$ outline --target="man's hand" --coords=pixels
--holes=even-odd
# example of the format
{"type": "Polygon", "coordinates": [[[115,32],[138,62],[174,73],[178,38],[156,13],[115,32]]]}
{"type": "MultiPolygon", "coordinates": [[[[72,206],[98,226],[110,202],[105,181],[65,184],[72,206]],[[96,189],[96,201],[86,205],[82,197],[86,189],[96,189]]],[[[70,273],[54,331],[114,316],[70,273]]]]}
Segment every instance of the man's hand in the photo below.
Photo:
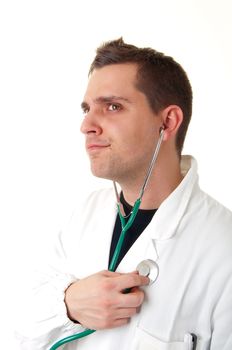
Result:
{"type": "Polygon", "coordinates": [[[69,318],[73,320],[76,320],[85,327],[96,330],[99,329],[114,328],[128,323],[130,319],[137,311],[144,299],[144,292],[139,287],[147,285],[150,282],[148,277],[141,276],[136,272],[125,274],[121,274],[116,272],[102,271],[71,284],[67,289],[65,295],[65,301],[69,318]],[[131,289],[129,293],[124,293],[126,289],[131,289]]]}

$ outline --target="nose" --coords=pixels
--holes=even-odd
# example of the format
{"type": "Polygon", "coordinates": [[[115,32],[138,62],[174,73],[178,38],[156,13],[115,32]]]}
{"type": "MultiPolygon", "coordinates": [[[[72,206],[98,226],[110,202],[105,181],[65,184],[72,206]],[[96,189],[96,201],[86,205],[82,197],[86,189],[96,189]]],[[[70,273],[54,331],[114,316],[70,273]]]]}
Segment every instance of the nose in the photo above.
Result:
{"type": "Polygon", "coordinates": [[[96,115],[92,112],[88,112],[84,118],[83,122],[81,124],[80,130],[82,133],[86,135],[92,133],[98,135],[99,135],[102,133],[102,129],[98,121],[98,119],[96,115]]]}

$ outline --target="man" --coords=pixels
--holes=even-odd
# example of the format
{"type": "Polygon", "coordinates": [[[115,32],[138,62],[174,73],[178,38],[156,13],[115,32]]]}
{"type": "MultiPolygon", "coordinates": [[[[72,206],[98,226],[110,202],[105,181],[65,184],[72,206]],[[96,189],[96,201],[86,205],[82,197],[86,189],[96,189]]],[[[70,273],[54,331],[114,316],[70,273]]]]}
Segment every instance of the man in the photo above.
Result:
{"type": "Polygon", "coordinates": [[[63,349],[98,350],[138,350],[163,349],[232,350],[232,215],[229,211],[199,189],[196,162],[192,157],[180,156],[192,111],[192,93],[190,83],[182,67],[171,58],[149,48],[141,49],[125,43],[120,39],[105,44],[97,50],[97,54],[91,66],[88,86],[82,104],[84,115],[81,130],[86,139],[86,149],[89,156],[92,172],[95,176],[112,180],[121,185],[120,200],[128,220],[130,213],[143,185],[154,151],[160,141],[161,145],[155,166],[145,189],[137,217],[127,233],[116,266],[116,272],[108,271],[121,231],[113,190],[109,189],[93,193],[73,217],[68,228],[59,238],[53,263],[39,281],[31,308],[30,329],[22,331],[23,335],[18,336],[21,343],[20,349],[50,349],[58,340],[87,329],[98,330],[89,336],[66,344],[63,349]],[[144,276],[136,271],[136,266],[143,260],[152,262],[155,269],[155,275],[144,276]]]}

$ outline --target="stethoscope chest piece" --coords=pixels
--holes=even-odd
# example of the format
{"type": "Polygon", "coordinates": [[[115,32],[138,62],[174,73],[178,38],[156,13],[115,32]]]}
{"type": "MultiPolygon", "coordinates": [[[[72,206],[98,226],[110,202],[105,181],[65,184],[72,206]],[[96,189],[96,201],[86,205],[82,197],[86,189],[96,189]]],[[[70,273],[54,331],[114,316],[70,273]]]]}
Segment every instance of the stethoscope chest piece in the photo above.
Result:
{"type": "Polygon", "coordinates": [[[155,282],[159,274],[159,268],[158,264],[154,261],[150,259],[147,259],[142,261],[137,265],[136,270],[139,274],[140,275],[144,276],[149,277],[150,281],[149,285],[150,285],[155,282]]]}

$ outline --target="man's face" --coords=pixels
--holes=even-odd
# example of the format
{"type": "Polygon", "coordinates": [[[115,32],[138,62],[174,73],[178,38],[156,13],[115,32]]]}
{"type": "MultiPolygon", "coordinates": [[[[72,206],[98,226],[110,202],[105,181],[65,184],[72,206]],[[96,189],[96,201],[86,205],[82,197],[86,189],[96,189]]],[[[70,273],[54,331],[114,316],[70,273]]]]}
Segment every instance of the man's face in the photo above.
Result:
{"type": "Polygon", "coordinates": [[[100,177],[117,181],[120,185],[127,181],[141,179],[147,171],[159,134],[159,128],[161,125],[161,120],[151,109],[145,95],[135,87],[137,68],[136,64],[114,64],[92,71],[82,105],[85,116],[81,126],[81,131],[85,134],[86,140],[86,149],[90,159],[91,169],[94,175],[100,177]]]}

